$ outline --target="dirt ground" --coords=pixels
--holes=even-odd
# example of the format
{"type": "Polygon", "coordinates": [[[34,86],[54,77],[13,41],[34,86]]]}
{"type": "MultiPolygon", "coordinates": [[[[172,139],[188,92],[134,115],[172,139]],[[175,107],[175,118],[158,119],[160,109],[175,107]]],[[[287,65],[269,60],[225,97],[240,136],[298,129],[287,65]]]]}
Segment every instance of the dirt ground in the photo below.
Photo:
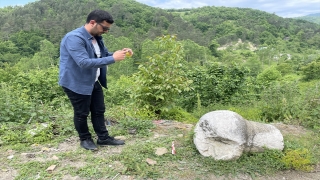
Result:
{"type": "MultiPolygon", "coordinates": [[[[63,142],[56,148],[45,147],[40,145],[34,145],[34,148],[39,150],[31,153],[20,153],[22,152],[17,153],[11,150],[9,150],[0,156],[2,158],[7,158],[13,156],[20,159],[21,162],[27,162],[31,160],[43,162],[57,158],[56,154],[63,152],[71,152],[76,150],[79,146],[78,137],[70,137],[63,142]],[[38,155],[44,153],[48,154],[46,159],[38,155]]],[[[264,176],[254,178],[260,180],[320,180],[320,165],[318,165],[313,172],[309,173],[294,171],[293,170],[280,172],[272,176],[264,176]]],[[[165,129],[171,127],[183,128],[187,130],[191,130],[193,125],[179,123],[175,122],[168,122],[162,123],[156,122],[157,127],[155,130],[153,139],[159,136],[168,136],[168,134],[162,134],[167,131],[161,131],[161,129],[165,129]]],[[[294,135],[298,136],[307,133],[307,130],[299,126],[288,125],[282,124],[272,124],[275,126],[281,131],[283,135],[294,135]]],[[[12,168],[0,163],[0,180],[14,180],[17,175],[18,175],[18,171],[12,168]]],[[[241,175],[235,178],[221,177],[217,177],[213,175],[208,178],[211,180],[223,180],[227,179],[234,180],[252,180],[252,178],[246,175],[241,176],[241,175]]],[[[118,147],[108,147],[103,151],[97,152],[97,156],[101,155],[101,157],[106,150],[109,153],[116,154],[121,153],[124,146],[120,146],[118,147]]],[[[86,162],[78,162],[67,161],[61,160],[61,166],[69,165],[73,167],[78,168],[85,166],[86,162]]],[[[118,175],[111,179],[114,180],[133,180],[134,178],[130,176],[118,175]]],[[[74,177],[67,175],[62,178],[64,180],[85,180],[77,176],[74,177]]],[[[115,167],[121,168],[121,162],[115,162],[112,164],[115,167]]],[[[135,143],[130,141],[127,143],[135,143]]]]}

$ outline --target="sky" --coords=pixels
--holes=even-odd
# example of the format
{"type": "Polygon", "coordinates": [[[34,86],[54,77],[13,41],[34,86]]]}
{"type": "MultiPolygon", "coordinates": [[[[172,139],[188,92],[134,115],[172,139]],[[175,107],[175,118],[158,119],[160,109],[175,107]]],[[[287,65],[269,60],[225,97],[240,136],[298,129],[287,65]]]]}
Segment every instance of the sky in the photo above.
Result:
{"type": "MultiPolygon", "coordinates": [[[[157,7],[165,9],[171,9],[194,8],[206,6],[214,6],[218,7],[222,6],[227,7],[231,7],[250,8],[259,10],[275,14],[282,17],[296,17],[303,16],[311,14],[320,13],[320,0],[136,0],[139,2],[153,7],[157,7]]],[[[30,2],[34,2],[37,0],[0,0],[0,7],[20,5],[24,5],[30,2]]]]}

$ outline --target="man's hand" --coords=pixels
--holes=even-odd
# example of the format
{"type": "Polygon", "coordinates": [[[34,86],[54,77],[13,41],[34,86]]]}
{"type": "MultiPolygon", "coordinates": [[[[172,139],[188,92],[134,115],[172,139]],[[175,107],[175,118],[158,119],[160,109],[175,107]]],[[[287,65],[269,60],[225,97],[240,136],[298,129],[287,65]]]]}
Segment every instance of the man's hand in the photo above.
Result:
{"type": "Polygon", "coordinates": [[[115,61],[121,61],[125,59],[126,55],[126,52],[128,52],[123,50],[119,50],[113,53],[113,57],[115,61]]]}
{"type": "Polygon", "coordinates": [[[127,52],[127,56],[131,57],[133,54],[133,53],[132,49],[128,48],[126,48],[122,49],[122,50],[127,52]]]}

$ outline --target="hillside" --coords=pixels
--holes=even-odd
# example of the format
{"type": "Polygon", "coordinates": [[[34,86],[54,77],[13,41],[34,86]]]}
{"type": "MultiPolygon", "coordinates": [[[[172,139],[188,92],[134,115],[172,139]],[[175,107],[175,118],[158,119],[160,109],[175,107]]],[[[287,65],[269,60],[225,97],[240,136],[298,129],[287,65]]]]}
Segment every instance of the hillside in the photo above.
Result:
{"type": "Polygon", "coordinates": [[[312,14],[305,16],[300,17],[296,17],[295,19],[299,19],[304,20],[315,23],[320,24],[320,13],[315,13],[317,14],[312,14]]]}
{"type": "Polygon", "coordinates": [[[43,0],[30,3],[23,7],[9,7],[0,9],[0,23],[4,25],[0,27],[2,40],[8,40],[13,34],[22,30],[27,31],[34,31],[41,32],[45,38],[54,43],[58,43],[64,34],[72,29],[83,25],[85,18],[89,11],[98,8],[108,9],[115,18],[115,25],[110,33],[116,37],[125,36],[133,40],[137,48],[140,42],[147,38],[154,38],[163,34],[177,34],[179,39],[189,39],[203,46],[209,46],[214,39],[221,45],[240,40],[249,41],[257,45],[276,45],[282,42],[296,47],[296,51],[300,48],[320,48],[320,34],[320,25],[300,20],[283,18],[269,13],[257,10],[245,8],[207,7],[191,9],[173,10],[166,10],[150,7],[132,0],[112,0],[108,1],[98,0],[58,0],[54,1],[48,0],[43,0]]]}

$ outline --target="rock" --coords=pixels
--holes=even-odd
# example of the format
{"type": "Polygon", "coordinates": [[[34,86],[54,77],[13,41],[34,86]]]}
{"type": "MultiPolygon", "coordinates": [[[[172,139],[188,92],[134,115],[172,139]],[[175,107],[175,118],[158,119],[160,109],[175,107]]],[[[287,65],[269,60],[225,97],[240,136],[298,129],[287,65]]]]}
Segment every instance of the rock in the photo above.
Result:
{"type": "Polygon", "coordinates": [[[59,159],[55,154],[52,158],[52,160],[59,160],[59,159]]]}
{"type": "Polygon", "coordinates": [[[243,152],[262,152],[265,148],[283,150],[284,146],[282,133],[277,128],[271,125],[246,120],[238,114],[234,112],[226,110],[220,110],[207,113],[201,117],[195,128],[194,142],[199,152],[204,156],[210,156],[217,160],[232,160],[237,159],[241,156],[243,152]]]}
{"type": "Polygon", "coordinates": [[[11,155],[6,158],[10,160],[14,158],[14,155],[11,155]]]}
{"type": "Polygon", "coordinates": [[[147,158],[146,161],[149,165],[153,165],[157,164],[157,162],[149,158],[147,158]]]}
{"type": "Polygon", "coordinates": [[[121,140],[125,140],[128,139],[124,136],[117,136],[113,138],[115,138],[116,139],[121,140]]]}
{"type": "Polygon", "coordinates": [[[133,128],[129,128],[131,129],[128,129],[128,133],[134,135],[137,133],[137,129],[133,128]]]}
{"type": "Polygon", "coordinates": [[[56,165],[52,165],[46,169],[47,172],[52,173],[56,167],[56,165]]]}
{"type": "Polygon", "coordinates": [[[22,153],[21,155],[26,157],[29,158],[35,158],[37,156],[35,154],[31,153],[22,153]]]}
{"type": "Polygon", "coordinates": [[[159,156],[161,156],[169,152],[168,151],[166,148],[162,147],[163,148],[157,148],[155,154],[159,156]]]}
{"type": "Polygon", "coordinates": [[[50,150],[50,149],[46,147],[42,147],[41,151],[44,152],[49,152],[50,150]]]}

